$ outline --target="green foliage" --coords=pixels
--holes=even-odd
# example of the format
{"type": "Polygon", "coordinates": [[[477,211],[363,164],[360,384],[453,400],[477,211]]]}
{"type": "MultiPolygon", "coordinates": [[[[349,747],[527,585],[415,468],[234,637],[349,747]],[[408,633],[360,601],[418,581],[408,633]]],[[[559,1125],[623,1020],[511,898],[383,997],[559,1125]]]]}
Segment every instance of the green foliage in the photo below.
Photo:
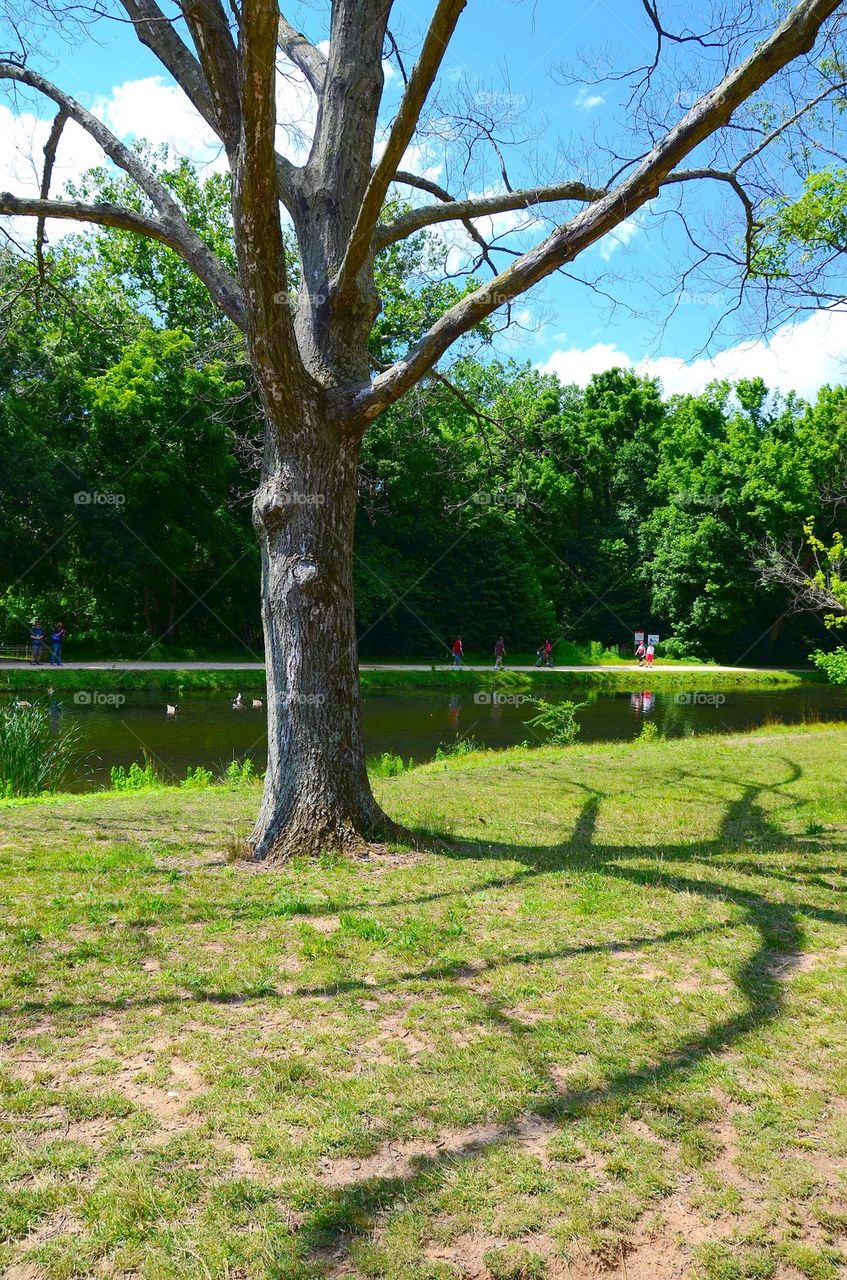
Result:
{"type": "MultiPolygon", "coordinates": [[[[491,659],[496,636],[505,635],[508,661],[550,639],[560,664],[608,659],[642,626],[662,633],[661,656],[801,660],[815,641],[810,621],[786,614],[785,591],[757,586],[756,553],[764,540],[784,541],[811,515],[823,543],[833,544],[833,513],[824,496],[847,459],[847,392],[824,387],[813,406],[771,394],[760,379],[715,384],[701,395],[663,399],[658,382],[627,370],[607,370],[581,389],[510,361],[481,359],[463,347],[448,372],[462,399],[441,383],[426,384],[373,422],[363,442],[354,585],[363,656],[404,655],[442,662],[452,636],[461,631],[469,655],[491,659]]],[[[32,265],[0,253],[0,291],[18,299],[7,317],[0,359],[0,582],[0,639],[21,643],[33,613],[69,624],[68,656],[167,657],[174,645],[201,658],[221,649],[262,657],[258,607],[259,558],[245,495],[253,488],[260,417],[241,341],[183,262],[163,246],[123,232],[92,230],[60,240],[49,252],[52,290],[35,290],[32,265]],[[119,495],[121,504],[75,504],[76,492],[119,495]]],[[[372,355],[380,361],[397,357],[466,286],[427,280],[441,247],[425,233],[381,252],[376,269],[383,307],[373,332],[372,355]]],[[[188,163],[141,146],[202,237],[227,261],[233,254],[227,175],[199,179],[188,163]]],[[[811,185],[804,203],[762,233],[764,238],[840,235],[842,174],[834,172],[811,185]]],[[[128,180],[99,169],[75,184],[79,195],[145,208],[145,198],[128,180]]]]}
{"type": "Polygon", "coordinates": [[[48,710],[40,705],[26,706],[15,704],[0,709],[0,798],[27,797],[44,792],[55,793],[79,766],[81,760],[79,731],[75,724],[55,730],[48,710]]]}
{"type": "Polygon", "coordinates": [[[822,255],[841,254],[847,241],[847,171],[842,167],[832,167],[807,176],[799,198],[772,202],[757,234],[753,266],[754,274],[772,280],[789,280],[814,264],[822,255]]]}
{"type": "Polygon", "coordinates": [[[396,777],[414,767],[414,761],[410,758],[407,763],[400,755],[390,752],[384,752],[379,756],[368,758],[367,765],[368,772],[375,777],[396,777]]]}
{"type": "Polygon", "coordinates": [[[436,749],[434,760],[440,761],[471,754],[480,749],[475,739],[470,735],[465,737],[459,736],[453,741],[440,743],[436,749]]]}
{"type": "Polygon", "coordinates": [[[836,650],[827,652],[817,650],[810,655],[810,659],[814,665],[824,672],[831,683],[847,688],[847,648],[840,646],[836,650]]]}
{"type": "Polygon", "coordinates": [[[656,741],[660,737],[658,726],[655,721],[645,720],[642,724],[639,732],[634,740],[634,744],[648,744],[656,741]]]}
{"type": "Polygon", "coordinates": [[[581,733],[581,726],[577,718],[577,713],[588,705],[587,701],[578,703],[568,700],[552,703],[542,699],[532,699],[532,703],[538,710],[538,714],[525,722],[527,726],[539,730],[544,733],[548,742],[554,745],[572,745],[581,733]]]}
{"type": "Polygon", "coordinates": [[[257,774],[252,759],[248,756],[242,760],[234,759],[230,761],[223,772],[222,781],[231,786],[249,785],[257,781],[257,774]]]}
{"type": "Polygon", "coordinates": [[[145,753],[143,765],[135,760],[128,769],[123,766],[113,766],[110,771],[110,784],[111,790],[119,792],[137,792],[155,789],[163,785],[163,780],[157,771],[153,760],[145,753]]]}
{"type": "Polygon", "coordinates": [[[181,781],[180,786],[184,788],[197,789],[204,789],[211,785],[213,781],[213,773],[201,766],[189,767],[187,770],[185,779],[181,781]]]}

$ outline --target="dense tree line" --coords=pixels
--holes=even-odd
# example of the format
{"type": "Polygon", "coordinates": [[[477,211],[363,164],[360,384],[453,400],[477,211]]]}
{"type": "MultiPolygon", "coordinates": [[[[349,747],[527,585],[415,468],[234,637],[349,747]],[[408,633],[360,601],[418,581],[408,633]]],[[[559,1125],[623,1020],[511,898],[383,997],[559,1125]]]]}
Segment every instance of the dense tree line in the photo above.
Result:
{"type": "MultiPolygon", "coordinates": [[[[645,625],[672,639],[670,651],[744,661],[799,659],[823,641],[817,616],[790,612],[790,593],[777,583],[760,585],[761,547],[800,541],[808,517],[824,539],[833,533],[847,462],[847,391],[825,387],[813,405],[771,393],[761,381],[714,384],[701,395],[664,398],[656,381],[617,369],[594,377],[584,390],[495,356],[494,336],[484,328],[459,352],[447,379],[431,379],[378,419],[364,439],[356,549],[357,616],[362,653],[441,658],[458,630],[470,651],[488,651],[501,632],[512,650],[529,650],[545,637],[627,644],[633,627],[645,625]]],[[[65,621],[78,649],[126,654],[259,648],[258,554],[250,524],[250,496],[257,475],[259,419],[240,342],[186,268],[164,247],[115,231],[64,239],[51,255],[46,283],[32,264],[9,253],[0,260],[3,339],[0,360],[0,640],[22,642],[31,617],[65,621]]],[[[371,344],[374,364],[386,363],[448,303],[458,286],[428,278],[425,235],[382,254],[380,288],[386,301],[371,344]]],[[[227,253],[226,180],[198,183],[186,165],[165,175],[227,253]]],[[[115,198],[114,181],[94,173],[79,188],[87,196],[115,198]]]]}

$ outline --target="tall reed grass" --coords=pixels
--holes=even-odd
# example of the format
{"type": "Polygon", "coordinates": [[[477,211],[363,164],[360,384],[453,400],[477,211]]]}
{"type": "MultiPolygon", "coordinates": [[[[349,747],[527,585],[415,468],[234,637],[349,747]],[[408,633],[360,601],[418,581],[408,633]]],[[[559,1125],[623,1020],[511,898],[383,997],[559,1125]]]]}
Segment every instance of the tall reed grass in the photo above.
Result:
{"type": "Polygon", "coordinates": [[[76,724],[56,729],[46,708],[36,704],[32,706],[11,705],[0,709],[0,798],[28,797],[46,792],[54,793],[63,787],[81,762],[80,733],[76,724]]]}

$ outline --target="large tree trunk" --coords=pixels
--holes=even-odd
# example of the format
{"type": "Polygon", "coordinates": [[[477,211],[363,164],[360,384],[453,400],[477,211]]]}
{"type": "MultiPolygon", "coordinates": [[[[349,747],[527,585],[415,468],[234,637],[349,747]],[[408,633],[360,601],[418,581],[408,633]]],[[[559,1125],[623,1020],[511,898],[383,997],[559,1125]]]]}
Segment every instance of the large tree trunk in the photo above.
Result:
{"type": "Polygon", "coordinates": [[[254,523],[262,550],[262,601],[267,673],[268,763],[262,807],[250,840],[254,856],[274,863],[296,854],[360,846],[386,831],[389,824],[372,795],[366,770],[354,616],[352,569],[354,523],[357,495],[358,435],[348,437],[301,404],[299,430],[270,424],[264,476],[254,502],[254,523]]]}

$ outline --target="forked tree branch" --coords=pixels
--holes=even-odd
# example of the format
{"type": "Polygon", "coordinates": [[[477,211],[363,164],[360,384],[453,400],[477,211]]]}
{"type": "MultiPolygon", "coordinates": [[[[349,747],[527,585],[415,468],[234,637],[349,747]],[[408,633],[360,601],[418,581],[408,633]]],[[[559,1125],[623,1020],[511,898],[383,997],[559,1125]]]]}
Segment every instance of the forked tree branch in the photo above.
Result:
{"type": "Polygon", "coordinates": [[[189,243],[172,227],[158,219],[109,202],[89,203],[77,200],[52,200],[17,196],[0,191],[0,216],[33,216],[39,219],[53,218],[85,222],[141,235],[164,244],[182,257],[207,288],[214,301],[238,328],[245,329],[245,320],[243,298],[237,284],[207,247],[196,237],[189,243]]]}
{"type": "MultiPolygon", "coordinates": [[[[188,224],[178,203],[164,185],[143,162],[141,157],[123,144],[106,125],[70,96],[35,71],[9,63],[0,63],[0,79],[9,79],[35,89],[56,103],[63,115],[79,124],[100,146],[105,154],[130,177],[150,200],[159,215],[158,219],[150,219],[108,203],[87,205],[81,202],[47,201],[43,182],[41,204],[45,207],[40,211],[18,209],[19,213],[34,212],[37,217],[78,217],[82,221],[100,222],[104,225],[119,225],[91,215],[93,210],[110,210],[113,218],[116,210],[125,221],[142,217],[141,234],[150,235],[155,227],[155,238],[170,246],[189,264],[233,321],[243,327],[243,303],[239,286],[221,262],[188,224]],[[65,211],[75,206],[88,212],[75,215],[65,211]]],[[[12,201],[17,198],[7,193],[2,199],[12,201]]],[[[126,224],[122,229],[133,229],[126,224]]]]}
{"type": "Polygon", "coordinates": [[[578,201],[584,203],[598,200],[607,193],[603,190],[590,188],[579,181],[458,200],[445,193],[439,197],[445,203],[417,208],[403,214],[391,223],[379,225],[375,232],[375,246],[382,248],[429,226],[448,221],[469,219],[508,211],[527,210],[538,204],[562,201],[578,201]]]}
{"type": "MultiPolygon", "coordinates": [[[[217,116],[203,69],[193,53],[178,35],[172,23],[161,10],[155,0],[119,0],[132,23],[139,39],[160,60],[212,131],[223,141],[217,116]]],[[[279,194],[286,207],[290,209],[295,181],[295,166],[278,153],[276,160],[279,194]]]]}
{"type": "Polygon", "coordinates": [[[460,15],[466,6],[468,0],[438,0],[435,12],[396,116],[391,127],[384,151],[371,176],[336,279],[332,285],[339,301],[346,298],[370,252],[372,237],[390,185],[413,135],[424,105],[447,50],[460,15]]]}
{"type": "Polygon", "coordinates": [[[173,24],[165,15],[155,0],[120,0],[122,7],[133,24],[138,39],[158,58],[181,88],[197,111],[214,132],[218,133],[218,125],[203,71],[196,57],[180,37],[173,24]]]}
{"type": "Polygon", "coordinates": [[[801,0],[779,27],[717,85],[699,99],[678,124],[668,131],[628,177],[515,261],[511,267],[448,309],[410,352],[353,397],[353,407],[365,422],[377,416],[426,373],[455,341],[494,312],[594,244],[657,195],[677,167],[699,144],[729,122],[735,110],[787,64],[812,49],[822,25],[839,7],[840,0],[801,0]]]}
{"type": "Polygon", "coordinates": [[[215,131],[222,140],[231,161],[240,136],[239,87],[238,57],[227,17],[219,0],[181,0],[181,8],[198,54],[208,88],[215,122],[215,131]]]}
{"type": "Polygon", "coordinates": [[[176,201],[140,158],[114,135],[102,121],[69,95],[35,71],[10,63],[0,63],[0,80],[8,79],[35,89],[53,101],[67,117],[73,120],[93,138],[112,161],[132,178],[159,211],[179,220],[183,215],[176,201]]]}
{"type": "Polygon", "coordinates": [[[324,54],[290,24],[284,16],[280,14],[278,25],[278,44],[280,49],[299,69],[306,78],[316,95],[320,96],[323,92],[327,65],[327,60],[324,54]]]}

